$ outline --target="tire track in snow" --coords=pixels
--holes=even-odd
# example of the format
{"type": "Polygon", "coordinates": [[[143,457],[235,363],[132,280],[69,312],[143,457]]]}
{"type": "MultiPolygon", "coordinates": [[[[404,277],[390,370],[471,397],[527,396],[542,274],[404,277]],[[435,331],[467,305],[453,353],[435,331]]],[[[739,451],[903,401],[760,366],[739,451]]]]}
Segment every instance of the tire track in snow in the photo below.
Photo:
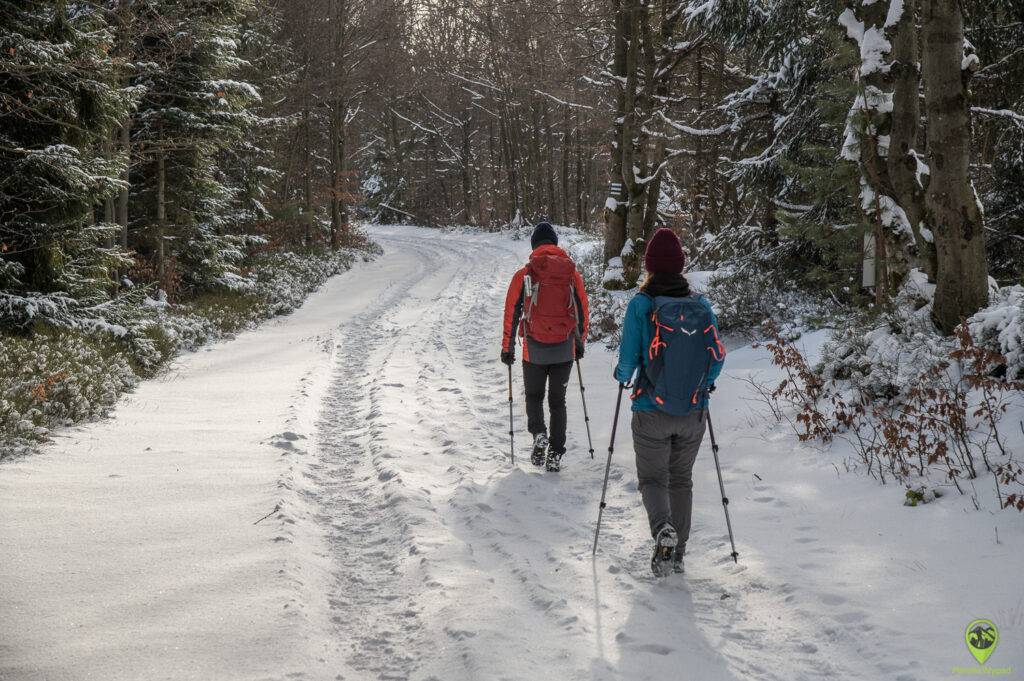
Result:
{"type": "Polygon", "coordinates": [[[408,240],[401,247],[412,251],[414,268],[344,329],[338,346],[336,375],[319,424],[320,461],[309,467],[309,494],[321,509],[318,520],[326,532],[334,566],[334,592],[329,596],[336,638],[352,670],[384,679],[405,678],[418,666],[423,645],[419,645],[419,588],[405,567],[418,550],[408,515],[403,512],[401,480],[392,469],[380,464],[382,453],[374,443],[383,435],[382,408],[375,398],[381,389],[377,376],[392,354],[389,347],[394,335],[405,331],[389,321],[393,313],[402,308],[413,289],[444,268],[446,251],[408,240]]]}

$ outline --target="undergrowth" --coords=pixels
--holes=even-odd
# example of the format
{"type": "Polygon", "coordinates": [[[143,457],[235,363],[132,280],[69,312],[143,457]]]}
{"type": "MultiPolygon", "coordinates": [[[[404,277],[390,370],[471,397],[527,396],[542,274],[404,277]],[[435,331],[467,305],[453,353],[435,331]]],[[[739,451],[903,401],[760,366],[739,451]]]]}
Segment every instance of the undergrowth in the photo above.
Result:
{"type": "Polygon", "coordinates": [[[969,325],[960,325],[947,353],[928,364],[919,365],[916,374],[899,390],[891,393],[869,392],[847,378],[826,378],[770,323],[764,330],[773,364],[783,370],[785,376],[776,386],[749,381],[776,420],[788,422],[800,440],[827,444],[838,438],[849,443],[867,472],[884,484],[892,480],[907,487],[907,505],[926,503],[940,495],[946,486],[970,497],[976,508],[981,508],[973,482],[982,478],[990,480],[1000,507],[1024,510],[1024,471],[1019,453],[1010,448],[1008,432],[1019,424],[1005,424],[1003,418],[1024,390],[1024,381],[1006,379],[1007,358],[999,352],[976,342],[969,325]]]}
{"type": "Polygon", "coordinates": [[[338,252],[262,253],[249,258],[242,279],[230,288],[206,292],[187,302],[171,305],[159,291],[136,297],[142,302],[115,324],[64,324],[62,320],[37,320],[29,327],[0,334],[0,457],[29,452],[40,442],[45,441],[52,429],[105,416],[123,393],[132,389],[140,379],[158,374],[175,356],[253,327],[265,319],[291,312],[328,278],[349,268],[356,258],[379,254],[379,247],[367,242],[338,252]]]}

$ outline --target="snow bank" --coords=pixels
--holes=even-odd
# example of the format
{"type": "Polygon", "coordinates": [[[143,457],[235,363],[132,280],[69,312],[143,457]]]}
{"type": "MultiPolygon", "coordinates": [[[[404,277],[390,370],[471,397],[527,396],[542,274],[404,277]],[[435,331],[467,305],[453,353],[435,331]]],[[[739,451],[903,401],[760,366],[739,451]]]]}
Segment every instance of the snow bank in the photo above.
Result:
{"type": "Polygon", "coordinates": [[[1024,379],[1024,285],[1000,288],[992,297],[989,307],[977,313],[968,320],[968,327],[978,341],[992,346],[1006,358],[1008,379],[1024,379]]]}
{"type": "Polygon", "coordinates": [[[111,681],[151,678],[245,680],[307,674],[320,679],[329,628],[322,595],[328,588],[316,557],[324,555],[320,534],[290,529],[300,511],[285,504],[295,452],[305,453],[331,364],[336,329],[385,288],[398,271],[390,268],[374,279],[355,272],[334,278],[293,314],[221,344],[181,357],[163,378],[144,382],[120,403],[112,419],[55,433],[53,442],[38,453],[0,466],[0,609],[4,614],[4,640],[0,663],[0,679],[96,678],[111,681]]]}

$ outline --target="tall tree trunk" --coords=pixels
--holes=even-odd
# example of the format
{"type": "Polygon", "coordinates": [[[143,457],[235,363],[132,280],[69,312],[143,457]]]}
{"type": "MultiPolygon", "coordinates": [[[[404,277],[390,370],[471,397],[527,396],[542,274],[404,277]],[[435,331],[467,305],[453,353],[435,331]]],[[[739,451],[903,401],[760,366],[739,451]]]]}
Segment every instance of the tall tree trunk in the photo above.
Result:
{"type": "Polygon", "coordinates": [[[557,225],[564,222],[563,218],[560,213],[556,199],[554,139],[548,102],[545,100],[542,104],[542,117],[544,128],[544,136],[545,150],[543,155],[545,168],[544,174],[547,206],[546,213],[557,225]]]}
{"type": "MultiPolygon", "coordinates": [[[[627,99],[627,87],[624,82],[617,94],[617,103],[614,122],[611,133],[608,198],[606,202],[605,219],[604,259],[606,263],[611,260],[620,256],[626,241],[626,219],[628,208],[623,171],[625,152],[627,144],[626,115],[627,99]]],[[[632,0],[613,0],[615,33],[614,40],[614,54],[612,68],[613,75],[622,83],[627,74],[627,55],[631,22],[629,15],[632,8],[623,4],[632,0]]]]}
{"type": "Polygon", "coordinates": [[[935,250],[929,233],[921,230],[925,212],[925,191],[919,176],[919,160],[916,150],[920,116],[920,74],[918,68],[917,1],[905,3],[899,23],[892,30],[893,60],[891,72],[894,88],[889,152],[887,162],[895,199],[904,210],[913,231],[916,248],[916,265],[933,280],[935,275],[935,250]]]}
{"type": "MultiPolygon", "coordinates": [[[[725,200],[722,189],[722,177],[719,171],[722,137],[717,135],[712,138],[710,156],[707,171],[711,177],[708,187],[710,198],[707,208],[707,213],[705,221],[705,230],[715,234],[720,233],[723,222],[722,208],[725,200]]],[[[714,83],[713,101],[718,102],[723,101],[725,78],[725,47],[717,44],[713,48],[714,70],[714,83]]]]}
{"type": "Polygon", "coordinates": [[[926,200],[929,223],[933,226],[937,256],[937,284],[932,315],[944,333],[951,334],[961,320],[972,315],[988,303],[988,276],[985,250],[983,217],[968,173],[972,135],[968,85],[971,71],[965,69],[963,19],[959,0],[925,0],[923,20],[924,55],[923,60],[928,121],[928,146],[931,175],[926,200]]]}
{"type": "Polygon", "coordinates": [[[312,187],[313,175],[312,162],[311,123],[308,102],[303,109],[304,142],[303,155],[303,209],[302,218],[304,226],[304,241],[307,246],[312,245],[314,237],[313,228],[314,224],[312,187]]]}
{"type": "Polygon", "coordinates": [[[625,77],[625,99],[622,114],[623,123],[621,145],[623,149],[622,155],[621,170],[627,207],[626,214],[626,238],[633,241],[634,249],[623,258],[623,277],[627,289],[635,284],[640,275],[638,245],[643,235],[643,214],[645,205],[641,198],[645,186],[637,181],[637,170],[642,162],[637,142],[640,133],[638,129],[638,98],[641,50],[641,28],[642,14],[647,8],[638,0],[626,0],[628,17],[625,77]]]}
{"type": "Polygon", "coordinates": [[[157,157],[157,207],[156,216],[157,220],[156,241],[157,269],[157,277],[161,287],[167,288],[166,273],[166,239],[167,217],[166,192],[166,167],[165,152],[160,150],[157,157]]]}
{"type": "Polygon", "coordinates": [[[581,127],[580,115],[577,113],[575,117],[576,124],[575,129],[575,156],[576,160],[575,177],[575,196],[577,223],[582,227],[587,226],[587,217],[584,206],[584,194],[587,189],[584,183],[585,182],[583,133],[581,127]]]}
{"type": "MultiPolygon", "coordinates": [[[[116,214],[116,202],[114,196],[109,196],[104,200],[103,213],[103,221],[106,227],[115,224],[116,214]]],[[[109,159],[113,158],[113,140],[105,139],[103,143],[103,152],[105,157],[109,159]]],[[[115,237],[111,231],[104,239],[104,246],[111,249],[115,243],[115,237]]]]}
{"type": "Polygon", "coordinates": [[[571,222],[569,206],[569,171],[571,151],[572,147],[570,108],[566,105],[563,109],[563,129],[561,139],[560,158],[561,162],[560,175],[560,211],[563,221],[567,224],[571,222]]]}
{"type": "Polygon", "coordinates": [[[525,218],[531,208],[530,179],[528,163],[524,162],[522,137],[523,131],[522,119],[518,111],[508,107],[508,135],[510,154],[510,168],[513,169],[516,180],[515,185],[516,210],[525,218]]]}
{"type": "MultiPolygon", "coordinates": [[[[867,220],[872,226],[875,239],[875,298],[878,305],[886,303],[905,278],[910,266],[909,255],[912,223],[898,199],[891,175],[890,145],[892,141],[886,133],[892,131],[895,119],[905,113],[896,110],[894,75],[887,63],[879,64],[892,56],[892,43],[886,43],[876,59],[864,61],[859,66],[858,78],[860,111],[859,152],[861,175],[861,207],[867,220]],[[901,209],[910,225],[903,224],[901,209]]],[[[865,41],[868,32],[899,41],[905,38],[899,34],[901,28],[913,28],[913,22],[902,23],[895,27],[886,27],[891,5],[902,0],[883,2],[861,0],[859,13],[849,12],[849,19],[842,20],[850,32],[853,19],[862,22],[858,44],[865,41]]],[[[900,91],[905,104],[909,98],[908,93],[900,91]]],[[[904,119],[903,125],[908,128],[911,124],[904,119]]]]}
{"type": "Polygon", "coordinates": [[[338,234],[340,230],[340,195],[342,188],[340,149],[341,139],[339,120],[340,115],[337,109],[341,103],[336,101],[333,105],[330,114],[329,138],[330,156],[330,246],[332,250],[336,250],[338,246],[338,234]]]}
{"type": "Polygon", "coordinates": [[[544,172],[544,164],[541,151],[543,146],[542,139],[543,132],[541,108],[541,103],[534,98],[531,105],[531,129],[532,133],[529,137],[528,156],[530,160],[529,169],[526,177],[531,179],[528,194],[530,198],[529,205],[532,210],[531,218],[542,216],[548,218],[549,210],[546,204],[544,172]]]}
{"type": "Polygon", "coordinates": [[[116,215],[117,222],[120,226],[119,241],[122,248],[128,249],[128,237],[130,177],[131,156],[130,135],[131,116],[125,118],[119,130],[119,152],[124,155],[125,165],[121,178],[125,185],[120,191],[117,198],[116,215]]]}
{"type": "Polygon", "coordinates": [[[466,118],[462,121],[461,138],[461,172],[464,218],[466,224],[475,224],[472,209],[473,203],[472,199],[473,185],[471,173],[473,164],[472,147],[472,112],[466,112],[466,118]]]}
{"type": "Polygon", "coordinates": [[[341,236],[348,233],[347,197],[348,185],[346,174],[346,126],[348,109],[345,99],[340,99],[335,101],[331,114],[330,144],[331,148],[331,226],[330,243],[331,249],[335,251],[339,249],[341,236]]]}
{"type": "MultiPolygon", "coordinates": [[[[488,142],[489,166],[487,170],[490,180],[490,199],[487,210],[488,220],[489,225],[493,227],[496,221],[497,211],[497,200],[500,195],[498,187],[498,183],[501,172],[501,155],[496,152],[496,144],[493,121],[488,123],[488,142]]],[[[481,206],[483,209],[483,196],[484,192],[481,192],[481,206]]]]}
{"type": "Polygon", "coordinates": [[[508,178],[508,195],[510,199],[509,214],[510,219],[521,212],[522,207],[520,198],[517,166],[513,150],[513,140],[509,130],[510,126],[504,115],[500,120],[500,140],[504,155],[508,178]]]}
{"type": "MultiPolygon", "coordinates": [[[[691,223],[694,234],[702,234],[705,230],[705,194],[703,184],[703,176],[706,171],[706,162],[703,137],[697,136],[693,139],[694,155],[694,161],[690,187],[691,223]]],[[[704,112],[704,78],[703,49],[699,49],[695,55],[696,101],[697,111],[704,112]]]]}

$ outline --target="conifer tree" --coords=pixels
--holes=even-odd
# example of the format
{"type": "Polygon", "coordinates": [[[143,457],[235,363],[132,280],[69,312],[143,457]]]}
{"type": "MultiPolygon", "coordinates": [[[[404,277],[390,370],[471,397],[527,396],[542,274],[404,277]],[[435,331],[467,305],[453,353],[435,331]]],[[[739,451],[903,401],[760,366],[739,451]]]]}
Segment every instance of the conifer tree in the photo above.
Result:
{"type": "Polygon", "coordinates": [[[234,237],[233,208],[239,189],[218,167],[218,158],[225,149],[236,148],[253,133],[258,121],[247,108],[260,98],[253,85],[234,79],[243,63],[238,57],[240,26],[245,3],[240,0],[222,0],[217,2],[148,0],[136,10],[146,31],[135,36],[131,52],[139,70],[131,83],[143,92],[131,125],[133,146],[138,160],[132,176],[132,212],[140,238],[136,239],[139,251],[152,260],[160,286],[172,291],[180,286],[196,291],[232,282],[236,262],[242,257],[240,240],[234,237]]]}
{"type": "Polygon", "coordinates": [[[122,263],[122,253],[112,242],[113,226],[96,218],[99,207],[120,189],[120,161],[103,153],[105,143],[130,105],[130,96],[113,80],[108,55],[112,37],[97,9],[88,5],[30,0],[1,0],[0,5],[0,147],[0,289],[5,290],[1,310],[7,323],[27,320],[29,301],[21,296],[30,293],[52,294],[90,305],[106,299],[112,281],[109,273],[122,263]]]}

